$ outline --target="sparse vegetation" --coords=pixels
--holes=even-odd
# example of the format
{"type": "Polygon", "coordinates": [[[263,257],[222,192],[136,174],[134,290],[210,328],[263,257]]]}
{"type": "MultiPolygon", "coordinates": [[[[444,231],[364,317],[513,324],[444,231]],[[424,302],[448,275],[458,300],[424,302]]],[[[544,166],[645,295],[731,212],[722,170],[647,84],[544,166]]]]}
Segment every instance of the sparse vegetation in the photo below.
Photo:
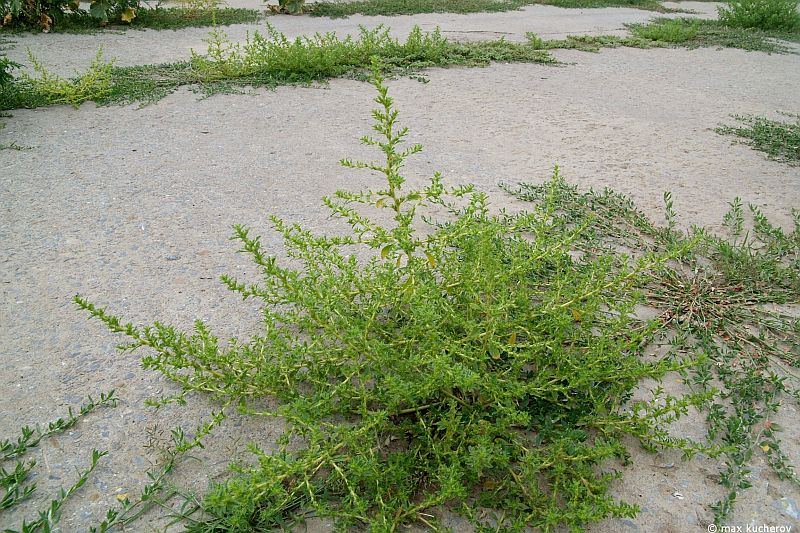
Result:
{"type": "MultiPolygon", "coordinates": [[[[37,484],[29,480],[37,461],[31,460],[26,462],[22,458],[32,449],[38,447],[43,439],[63,432],[75,426],[80,420],[99,408],[116,406],[118,399],[113,390],[108,393],[102,393],[97,401],[89,397],[87,403],[81,406],[77,413],[70,408],[67,416],[48,423],[46,428],[23,426],[16,440],[5,439],[0,442],[0,512],[6,511],[25,501],[37,491],[37,484]],[[3,465],[7,461],[14,461],[14,468],[7,471],[3,465]]],[[[4,528],[5,533],[32,533],[55,531],[61,518],[61,508],[66,501],[83,486],[101,458],[108,453],[93,450],[89,467],[78,474],[78,478],[66,491],[62,488],[46,509],[39,512],[33,520],[23,522],[19,530],[4,528]]]]}
{"type": "Polygon", "coordinates": [[[343,76],[364,79],[370,57],[375,56],[394,74],[411,74],[427,67],[460,65],[481,66],[493,61],[555,64],[556,60],[546,51],[562,48],[596,51],[604,47],[723,46],[777,53],[788,52],[787,48],[772,39],[776,35],[749,30],[727,28],[713,21],[659,19],[647,25],[630,25],[632,37],[596,36],[573,36],[560,40],[543,40],[530,32],[527,42],[519,43],[503,40],[462,43],[448,41],[437,31],[427,33],[415,28],[403,42],[389,36],[389,29],[381,26],[371,30],[362,27],[358,38],[338,38],[334,33],[290,40],[267,24],[266,36],[254,31],[243,44],[230,42],[222,28],[215,28],[209,35],[206,54],[193,53],[191,61],[170,64],[115,68],[97,58],[87,72],[69,81],[49,75],[44,66],[32,59],[35,69],[40,75],[39,80],[26,75],[0,87],[0,110],[35,107],[60,103],[76,104],[88,100],[105,103],[153,102],[182,86],[190,86],[206,94],[235,91],[245,87],[274,87],[279,85],[312,83],[343,76]]]}
{"type": "Polygon", "coordinates": [[[781,448],[779,437],[781,429],[772,419],[786,403],[800,400],[800,357],[800,320],[779,306],[800,303],[800,211],[793,211],[794,226],[789,233],[771,224],[758,208],[750,206],[751,232],[745,232],[746,216],[740,200],[735,198],[725,219],[726,235],[713,235],[698,227],[684,235],[676,231],[671,196],[666,195],[667,225],[659,226],[647,219],[629,199],[610,190],[582,192],[562,182],[557,185],[524,185],[512,191],[517,197],[537,203],[554,201],[559,207],[559,227],[571,228],[589,223],[589,228],[573,246],[588,255],[608,253],[621,247],[643,253],[665,251],[695,238],[699,241],[673,263],[660,266],[642,286],[647,304],[659,310],[660,335],[675,353],[703,353],[710,358],[689,370],[684,381],[695,390],[709,390],[713,379],[722,384],[721,394],[711,403],[707,411],[709,438],[730,450],[720,468],[720,483],[728,490],[727,495],[713,506],[717,524],[723,523],[734,507],[738,494],[750,487],[750,471],[755,453],[762,453],[778,477],[800,484],[794,466],[781,448]]]}
{"type": "Polygon", "coordinates": [[[800,41],[800,33],[795,33],[780,31],[765,31],[754,29],[746,29],[727,26],[719,21],[684,18],[678,19],[657,19],[645,25],[633,24],[629,25],[632,35],[638,38],[650,40],[652,43],[693,48],[698,47],[715,47],[736,48],[751,51],[758,51],[770,53],[787,53],[791,50],[778,40],[795,41],[800,41]]]}
{"type": "Polygon", "coordinates": [[[101,28],[97,26],[96,22],[86,15],[76,15],[68,17],[59,25],[51,29],[52,32],[79,33],[98,31],[102,29],[116,30],[139,29],[174,30],[190,27],[223,26],[235,24],[256,23],[263,18],[262,14],[256,10],[244,8],[232,8],[204,9],[194,6],[185,7],[141,9],[137,12],[137,17],[128,23],[120,21],[112,21],[107,25],[101,28]]]}
{"type": "Polygon", "coordinates": [[[716,131],[722,134],[735,136],[740,138],[742,143],[746,144],[756,150],[764,152],[771,159],[792,165],[800,165],[800,116],[787,113],[783,113],[790,121],[778,121],[769,119],[765,117],[749,116],[734,116],[741,126],[720,126],[716,131]]]}
{"type": "Polygon", "coordinates": [[[714,21],[681,18],[677,19],[659,18],[647,24],[631,24],[627,25],[632,34],[628,37],[606,36],[569,36],[564,39],[545,40],[533,33],[528,33],[528,38],[531,45],[542,50],[565,49],[573,49],[591,52],[596,52],[604,48],[632,47],[637,48],[651,48],[679,46],[688,48],[709,47],[723,47],[771,53],[790,53],[790,48],[775,39],[792,40],[800,40],[800,35],[731,28],[714,21]]]}
{"type": "Polygon", "coordinates": [[[353,1],[329,1],[319,2],[308,8],[310,15],[335,18],[346,17],[357,14],[371,16],[384,15],[382,16],[405,15],[421,13],[461,13],[502,12],[516,10],[528,5],[540,4],[568,8],[630,7],[666,13],[676,11],[664,7],[660,1],[654,0],[451,0],[444,2],[433,0],[357,0],[353,1]]]}
{"type": "Polygon", "coordinates": [[[267,36],[254,32],[243,45],[229,41],[223,30],[217,28],[210,34],[206,55],[194,54],[191,61],[157,66],[114,68],[97,60],[87,72],[69,81],[49,75],[40,64],[37,68],[41,75],[38,79],[23,76],[0,91],[0,109],[25,108],[90,100],[106,103],[150,102],[158,99],[182,86],[189,85],[207,94],[237,90],[243,87],[273,87],[286,84],[304,84],[323,81],[338,76],[365,78],[371,56],[377,57],[394,73],[408,73],[432,66],[468,65],[473,66],[485,65],[493,61],[516,62],[557,63],[549,54],[526,43],[515,43],[502,40],[471,43],[457,43],[446,40],[438,31],[428,33],[415,28],[403,42],[392,38],[387,28],[362,29],[358,38],[338,38],[334,33],[290,40],[267,25],[267,36]]]}

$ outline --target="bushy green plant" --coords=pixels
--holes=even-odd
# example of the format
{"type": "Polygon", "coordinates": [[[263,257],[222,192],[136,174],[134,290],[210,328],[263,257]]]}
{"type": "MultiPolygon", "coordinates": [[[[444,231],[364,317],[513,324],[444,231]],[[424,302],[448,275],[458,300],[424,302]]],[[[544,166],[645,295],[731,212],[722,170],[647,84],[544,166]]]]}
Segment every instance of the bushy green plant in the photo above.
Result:
{"type": "MultiPolygon", "coordinates": [[[[409,66],[414,63],[421,65],[446,63],[448,55],[453,55],[454,46],[443,37],[438,29],[432,32],[422,32],[418,26],[414,27],[404,42],[392,38],[387,27],[379,26],[371,30],[361,25],[357,39],[350,36],[340,39],[334,32],[290,39],[267,23],[265,36],[256,31],[252,35],[248,34],[244,43],[231,42],[223,30],[216,29],[210,33],[206,56],[192,52],[192,67],[205,81],[260,75],[265,75],[288,81],[308,81],[340,76],[355,69],[368,67],[371,56],[377,56],[390,65],[400,58],[409,66]]],[[[544,60],[547,52],[539,52],[544,60]]]]}
{"type": "Polygon", "coordinates": [[[630,29],[633,35],[640,38],[669,43],[678,44],[682,44],[693,39],[698,33],[700,25],[700,21],[689,19],[669,19],[663,18],[649,24],[643,25],[631,25],[630,29]]]}
{"type": "Polygon", "coordinates": [[[653,335],[654,325],[635,321],[631,312],[642,296],[630,288],[679,251],[633,259],[609,255],[576,260],[570,253],[584,227],[565,229],[555,224],[557,205],[548,201],[526,214],[493,213],[488,197],[468,186],[448,190],[436,172],[423,187],[410,188],[401,172],[406,158],[421,151],[419,144],[402,148],[407,134],[376,68],[373,82],[378,91],[374,130],[379,138],[365,136],[361,141],[382,151],[381,162],[341,161],[345,167],[376,171],[383,179],[376,189],[358,192],[340,191],[323,202],[350,230],[340,235],[319,235],[273,216],[272,220],[296,269],[268,253],[247,228],[235,226],[235,236],[263,273],[255,285],[224,276],[226,287],[243,297],[264,302],[264,330],[247,342],[236,340],[224,346],[201,321],[187,334],[161,322],[139,329],[78,296],[75,302],[111,329],[131,338],[123,350],[148,349],[142,364],[172,379],[182,391],[158,402],[182,401],[199,391],[252,416],[284,417],[288,427],[273,453],[253,448],[258,464],[240,467],[233,479],[215,486],[202,506],[207,519],[192,525],[194,531],[267,531],[286,524],[309,510],[334,519],[338,529],[365,525],[372,531],[393,531],[411,522],[435,527],[435,507],[447,505],[479,525],[518,531],[529,525],[548,531],[565,524],[574,527],[610,516],[634,516],[637,506],[616,500],[607,492],[627,454],[622,437],[630,434],[648,447],[675,447],[687,453],[715,451],[669,434],[665,427],[690,408],[709,400],[711,392],[675,398],[656,388],[650,400],[633,399],[642,378],[656,379],[697,364],[689,359],[646,361],[639,357],[653,335]],[[265,408],[266,397],[278,401],[274,409],[265,408]]]}
{"type": "Polygon", "coordinates": [[[78,72],[74,78],[68,79],[52,73],[29,51],[29,60],[36,77],[24,71],[15,79],[0,88],[0,108],[6,109],[13,108],[33,107],[44,105],[64,104],[76,106],[85,101],[102,99],[110,94],[112,86],[112,76],[113,60],[106,62],[102,60],[102,51],[100,48],[86,72],[78,72]]]}
{"type": "Polygon", "coordinates": [[[724,24],[732,27],[747,28],[755,28],[763,30],[781,30],[788,31],[800,29],[800,12],[798,12],[798,0],[728,0],[725,5],[718,8],[719,20],[724,24]]]}

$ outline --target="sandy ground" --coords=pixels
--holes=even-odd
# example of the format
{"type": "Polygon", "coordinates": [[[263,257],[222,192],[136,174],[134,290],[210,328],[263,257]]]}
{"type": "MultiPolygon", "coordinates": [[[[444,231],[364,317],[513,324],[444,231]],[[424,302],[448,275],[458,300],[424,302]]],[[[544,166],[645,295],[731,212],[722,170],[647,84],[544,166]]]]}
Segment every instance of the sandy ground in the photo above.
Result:
{"type": "MultiPolygon", "coordinates": [[[[21,425],[47,422],[99,391],[115,388],[123,400],[119,407],[98,412],[64,435],[47,440],[37,452],[39,495],[25,508],[0,515],[0,527],[16,526],[88,463],[91,447],[111,451],[79,496],[66,506],[62,532],[82,531],[97,524],[118,494],[135,494],[145,481],[144,471],[157,456],[148,438],[181,424],[188,432],[214,408],[200,397],[186,408],[154,412],[142,406],[145,398],[175,389],[172,385],[141,369],[136,355],[118,353],[114,347],[120,340],[76,310],[70,299],[77,292],[140,325],[159,318],[185,328],[201,317],[223,338],[257,332],[259,312],[227,292],[216,279],[222,272],[246,277],[253,270],[229,239],[232,223],[245,223],[264,236],[266,246],[280,248],[265,219],[271,213],[322,231],[331,225],[318,199],[338,188],[362,188],[374,183],[369,175],[342,169],[335,163],[344,156],[371,157],[355,140],[369,129],[373,89],[360,82],[335,80],[323,88],[290,88],[202,99],[184,90],[146,108],[81,106],[15,111],[0,134],[0,142],[31,146],[27,151],[0,150],[0,344],[4,363],[0,385],[0,438],[12,437],[21,425]]],[[[609,187],[631,195],[646,212],[660,218],[662,191],[672,190],[681,225],[718,225],[729,201],[739,195],[780,223],[788,224],[790,208],[800,206],[800,170],[766,160],[762,155],[712,132],[733,113],[773,114],[775,110],[799,112],[800,57],[725,50],[616,49],[594,54],[560,51],[563,67],[495,64],[487,68],[430,70],[427,84],[405,78],[389,83],[413,139],[424,144],[427,150],[408,165],[408,174],[419,179],[439,169],[450,184],[471,182],[491,194],[497,207],[517,205],[497,187],[499,182],[544,181],[557,161],[567,179],[582,186],[609,187]]],[[[615,487],[616,494],[644,508],[637,519],[604,522],[591,531],[705,531],[712,515],[707,506],[721,496],[715,461],[701,458],[686,464],[670,454],[647,455],[635,448],[635,465],[615,487]]],[[[644,20],[653,14],[632,10],[567,11],[536,6],[521,13],[465,16],[440,15],[386,19],[401,34],[415,23],[455,31],[503,32],[511,39],[531,30],[550,35],[616,30],[623,22],[644,20]]],[[[18,49],[29,46],[50,65],[69,59],[68,70],[83,66],[98,44],[128,64],[179,59],[198,44],[205,30],[90,35],[45,35],[20,37],[18,49]]],[[[200,491],[222,477],[231,458],[246,458],[241,447],[251,439],[269,448],[281,424],[252,424],[235,418],[177,472],[178,481],[200,491]]],[[[799,525],[798,489],[776,479],[759,459],[752,473],[753,488],[740,496],[740,506],[730,524],[799,525]]],[[[272,19],[281,30],[293,34],[316,30],[351,31],[362,19],[337,20],[283,17],[272,19]]],[[[795,406],[784,410],[786,452],[796,460],[800,455],[795,406]]],[[[694,416],[678,427],[681,434],[702,435],[702,420],[694,416]]],[[[150,531],[161,523],[143,520],[131,530],[150,531]]],[[[309,530],[328,531],[328,524],[313,523],[309,530]]]]}

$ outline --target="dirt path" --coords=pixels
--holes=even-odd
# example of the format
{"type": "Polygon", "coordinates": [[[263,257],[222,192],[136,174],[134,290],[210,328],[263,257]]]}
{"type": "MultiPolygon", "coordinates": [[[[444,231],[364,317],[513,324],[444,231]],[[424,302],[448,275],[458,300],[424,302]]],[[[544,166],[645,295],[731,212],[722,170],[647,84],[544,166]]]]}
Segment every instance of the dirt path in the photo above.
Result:
{"type": "MultiPolygon", "coordinates": [[[[45,504],[44,496],[73,481],[76,468],[87,465],[91,447],[111,451],[81,495],[66,507],[62,531],[82,531],[97,523],[118,494],[135,494],[156,451],[147,447],[148,436],[181,424],[189,431],[212,408],[201,398],[184,408],[154,413],[143,406],[143,399],[174,387],[139,367],[138,356],[114,351],[118,339],[77,311],[69,300],[77,292],[139,324],[159,318],[187,328],[197,317],[206,320],[222,338],[256,332],[260,315],[223,289],[216,279],[222,272],[238,275],[253,271],[228,239],[232,223],[250,224],[269,246],[278,244],[265,223],[270,212],[320,230],[330,225],[318,199],[338,188],[368,187],[370,175],[340,169],[335,162],[345,156],[370,157],[355,139],[369,130],[373,93],[370,85],[336,79],[326,88],[288,88],[204,99],[183,90],[147,108],[81,106],[15,111],[0,134],[0,142],[32,146],[32,150],[0,150],[0,342],[4,364],[0,392],[0,437],[9,437],[23,424],[42,423],[61,415],[86,395],[116,387],[124,403],[94,415],[68,434],[47,441],[38,453],[40,494],[25,511],[26,517],[45,504]]],[[[406,78],[389,84],[414,141],[422,142],[427,150],[407,167],[409,176],[426,176],[438,169],[449,183],[472,182],[491,194],[496,205],[514,205],[497,183],[545,180],[557,161],[569,182],[627,192],[651,215],[661,217],[661,192],[672,190],[681,224],[718,225],[729,201],[738,195],[781,223],[788,224],[790,208],[800,206],[800,170],[766,160],[762,155],[712,132],[731,113],[773,114],[775,110],[799,112],[795,89],[800,86],[800,56],[751,53],[733,50],[616,49],[593,54],[562,50],[557,57],[572,64],[560,67],[525,64],[430,70],[427,85],[406,78]]],[[[715,462],[701,459],[685,464],[673,456],[636,453],[637,466],[615,490],[644,509],[638,519],[600,524],[593,531],[703,531],[711,516],[707,506],[722,495],[714,480],[715,462]]],[[[181,57],[203,34],[195,32],[131,32],[117,36],[42,36],[22,38],[50,63],[68,56],[77,67],[99,40],[131,51],[128,63],[165,61],[181,57]]],[[[531,30],[549,33],[612,27],[626,20],[643,20],[652,14],[627,10],[558,11],[546,25],[538,16],[523,23],[518,15],[414,17],[428,27],[453,19],[450,29],[493,28],[514,33],[531,30]]],[[[223,473],[228,462],[249,439],[270,445],[279,425],[253,426],[234,418],[210,445],[179,471],[179,479],[202,491],[223,473]]],[[[776,479],[761,462],[756,464],[752,489],[742,494],[736,524],[797,525],[798,490],[776,479]]],[[[293,34],[314,23],[318,29],[355,27],[356,20],[285,18],[279,28],[293,34]]],[[[784,441],[790,457],[800,457],[800,437],[790,412],[784,441]]],[[[411,25],[412,16],[388,20],[402,33],[411,25]]],[[[22,513],[3,514],[1,526],[19,525],[22,513]]],[[[701,427],[698,420],[681,428],[691,434],[701,427]]],[[[142,522],[134,531],[150,531],[152,523],[142,522]]]]}

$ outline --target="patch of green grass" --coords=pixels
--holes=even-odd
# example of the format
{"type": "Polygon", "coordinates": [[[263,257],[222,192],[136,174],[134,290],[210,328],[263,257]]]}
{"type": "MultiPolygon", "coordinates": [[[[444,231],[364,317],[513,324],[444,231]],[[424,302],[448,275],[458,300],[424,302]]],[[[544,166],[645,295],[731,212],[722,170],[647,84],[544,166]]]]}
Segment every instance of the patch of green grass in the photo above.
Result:
{"type": "MultiPolygon", "coordinates": [[[[62,18],[50,28],[50,33],[93,33],[105,31],[123,31],[131,29],[139,29],[174,30],[190,27],[222,26],[235,24],[256,23],[264,17],[258,10],[242,8],[222,8],[214,10],[202,11],[179,7],[172,8],[144,8],[137,11],[136,16],[129,24],[111,20],[108,25],[102,27],[98,26],[98,21],[86,12],[70,13],[62,18]]],[[[17,33],[25,30],[40,32],[40,28],[1,27],[0,31],[11,33],[17,33]]]]}
{"type": "Polygon", "coordinates": [[[688,41],[696,39],[701,23],[698,19],[661,19],[645,25],[632,26],[631,30],[634,36],[649,40],[675,44],[684,44],[688,41]]]}
{"type": "Polygon", "coordinates": [[[528,5],[538,4],[569,8],[629,7],[666,13],[676,11],[664,7],[661,3],[655,0],[449,0],[445,2],[437,0],[357,0],[353,1],[333,2],[326,1],[307,6],[311,15],[335,18],[346,17],[357,14],[371,16],[381,15],[385,16],[404,15],[423,13],[459,13],[463,14],[485,12],[502,12],[516,10],[528,5]]]}
{"type": "Polygon", "coordinates": [[[590,52],[597,52],[604,48],[634,47],[635,48],[651,48],[664,46],[664,44],[646,39],[634,37],[598,36],[582,35],[568,36],[564,39],[544,40],[532,33],[528,33],[527,36],[532,45],[544,50],[565,49],[569,49],[590,52]]]}
{"type": "Polygon", "coordinates": [[[781,113],[794,121],[790,122],[772,120],[765,117],[751,116],[733,116],[743,126],[722,126],[716,129],[719,134],[732,135],[740,138],[742,143],[746,144],[756,150],[766,153],[768,158],[795,166],[800,164],[800,115],[781,113]]]}
{"type": "Polygon", "coordinates": [[[391,38],[388,29],[382,26],[369,30],[362,27],[359,37],[339,39],[334,33],[290,40],[267,24],[266,36],[254,31],[244,44],[230,42],[223,30],[216,28],[209,34],[206,55],[193,54],[192,60],[168,64],[115,68],[105,65],[102,78],[103,84],[95,94],[87,90],[86,81],[92,79],[100,65],[71,80],[62,80],[58,90],[70,93],[69,98],[56,99],[51,93],[52,85],[45,75],[39,82],[27,76],[0,87],[0,109],[30,108],[59,103],[75,104],[88,100],[103,103],[153,102],[185,85],[206,95],[239,91],[245,87],[275,87],[280,85],[322,82],[335,77],[363,79],[371,58],[375,55],[392,74],[414,75],[423,68],[454,66],[483,66],[493,61],[553,64],[558,63],[547,51],[554,49],[574,49],[588,51],[625,46],[643,48],[674,46],[694,47],[709,46],[741,48],[747,50],[781,53],[789,52],[788,48],[775,40],[780,34],[726,27],[717,22],[692,19],[659,19],[647,25],[630,25],[631,37],[599,36],[573,36],[558,40],[544,40],[529,32],[527,42],[519,43],[500,40],[463,43],[447,41],[438,30],[426,34],[415,28],[404,42],[391,38]]]}
{"type": "Polygon", "coordinates": [[[653,48],[674,46],[690,48],[705,47],[734,48],[771,53],[788,53],[791,49],[777,40],[800,40],[800,35],[795,33],[777,32],[765,32],[758,30],[726,27],[717,21],[682,18],[674,19],[660,18],[646,24],[628,24],[631,35],[627,37],[605,36],[569,36],[565,39],[545,40],[532,33],[527,34],[532,46],[543,50],[568,49],[595,52],[603,48],[633,47],[638,48],[653,48]]]}
{"type": "MultiPolygon", "coordinates": [[[[220,28],[212,31],[206,56],[194,55],[190,61],[169,64],[118,68],[108,68],[109,82],[96,93],[82,99],[105,103],[153,102],[182,86],[189,86],[206,94],[235,91],[245,87],[273,87],[289,84],[308,84],[342,76],[364,79],[372,57],[377,57],[389,71],[398,74],[410,74],[426,67],[459,65],[470,66],[486,65],[493,61],[556,64],[555,60],[544,50],[539,50],[527,43],[516,43],[503,40],[468,43],[449,42],[437,31],[427,33],[415,28],[404,42],[391,38],[388,28],[362,29],[359,37],[339,39],[334,33],[290,40],[268,26],[267,37],[257,32],[251,35],[244,46],[230,42],[220,28]]],[[[36,90],[30,90],[31,84],[24,79],[15,81],[0,89],[0,109],[29,108],[63,102],[48,94],[50,83],[35,83],[36,90]]],[[[71,81],[76,84],[87,79],[86,74],[71,81]]],[[[68,89],[68,85],[60,84],[60,89],[68,89]]],[[[74,99],[66,103],[77,103],[74,99]]]]}
{"type": "Polygon", "coordinates": [[[688,47],[715,47],[736,48],[751,51],[760,51],[770,53],[786,53],[790,51],[788,47],[775,40],[788,40],[795,41],[800,40],[800,33],[793,32],[775,31],[766,32],[761,30],[729,27],[718,21],[686,18],[672,19],[661,18],[646,24],[634,24],[628,25],[632,36],[667,45],[676,45],[688,47]]]}

